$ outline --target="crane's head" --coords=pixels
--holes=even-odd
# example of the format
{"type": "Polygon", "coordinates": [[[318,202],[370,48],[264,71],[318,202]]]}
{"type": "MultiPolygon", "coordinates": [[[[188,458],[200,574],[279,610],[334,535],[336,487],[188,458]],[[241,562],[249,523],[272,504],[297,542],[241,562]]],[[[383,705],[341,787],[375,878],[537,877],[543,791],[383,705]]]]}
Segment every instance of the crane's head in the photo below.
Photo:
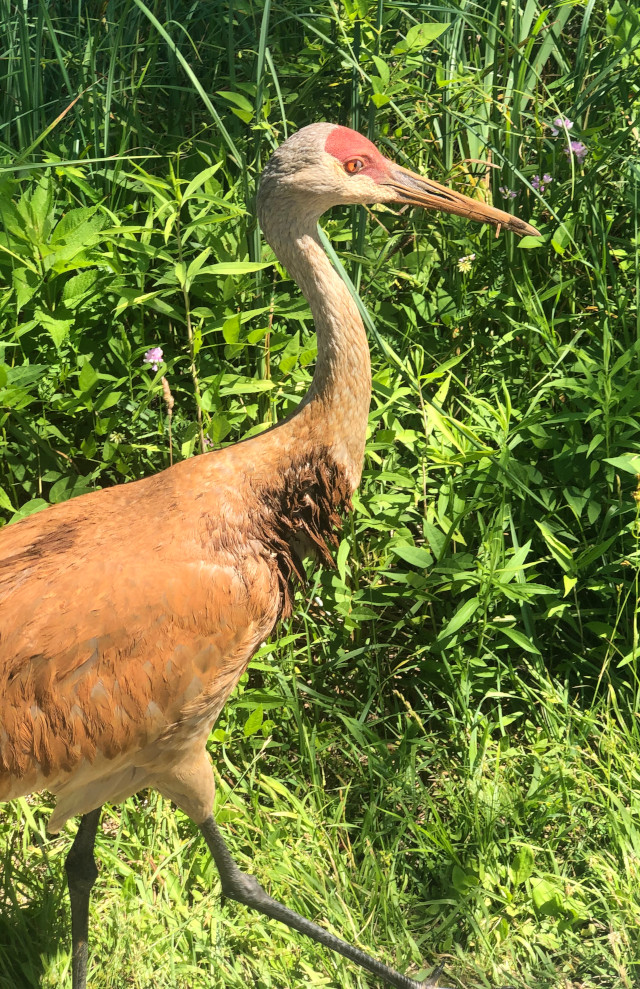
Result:
{"type": "Polygon", "coordinates": [[[325,123],[316,123],[303,128],[294,134],[275,151],[264,170],[260,185],[258,204],[260,216],[266,218],[267,207],[278,208],[271,198],[289,201],[292,207],[316,219],[327,209],[337,204],[409,204],[456,214],[481,222],[485,222],[511,230],[520,235],[540,235],[536,229],[517,217],[451,189],[396,164],[381,154],[373,143],[357,132],[346,127],[325,123]]]}

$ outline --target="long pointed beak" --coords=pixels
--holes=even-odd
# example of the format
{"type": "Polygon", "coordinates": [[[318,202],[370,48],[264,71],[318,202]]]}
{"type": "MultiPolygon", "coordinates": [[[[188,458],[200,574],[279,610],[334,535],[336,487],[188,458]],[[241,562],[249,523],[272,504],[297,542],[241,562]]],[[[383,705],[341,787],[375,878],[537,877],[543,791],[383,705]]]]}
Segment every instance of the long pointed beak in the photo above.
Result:
{"type": "Polygon", "coordinates": [[[460,193],[421,176],[389,161],[388,176],[384,184],[391,187],[398,195],[397,201],[460,215],[476,221],[490,223],[497,227],[503,227],[519,235],[541,236],[538,230],[518,217],[460,193]]]}

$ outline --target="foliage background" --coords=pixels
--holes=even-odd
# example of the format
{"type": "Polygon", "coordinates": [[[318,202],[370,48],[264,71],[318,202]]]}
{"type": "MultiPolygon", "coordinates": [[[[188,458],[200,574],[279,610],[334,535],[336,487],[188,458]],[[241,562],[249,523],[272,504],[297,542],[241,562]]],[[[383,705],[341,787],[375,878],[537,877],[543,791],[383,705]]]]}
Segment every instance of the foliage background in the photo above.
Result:
{"type": "MultiPolygon", "coordinates": [[[[444,957],[450,983],[461,986],[626,987],[637,985],[640,956],[640,791],[638,649],[640,322],[638,311],[638,12],[624,0],[401,3],[136,0],[0,3],[0,509],[5,523],[72,496],[157,472],[174,460],[234,441],[289,413],[305,391],[314,367],[315,339],[306,303],[261,240],[252,209],[257,177],[272,148],[299,126],[323,118],[360,128],[397,160],[523,215],[544,233],[540,245],[442,215],[335,210],[324,229],[364,305],[373,336],[374,386],[365,476],[332,571],[319,573],[299,596],[296,616],[259,653],[210,739],[219,781],[216,809],[239,861],[287,903],[414,975],[444,957]],[[161,385],[164,374],[175,398],[171,440],[161,385]],[[155,374],[142,355],[158,345],[165,357],[155,374]]],[[[367,986],[367,978],[342,961],[234,904],[221,905],[215,872],[191,823],[150,792],[106,813],[97,851],[103,868],[93,897],[92,987],[367,986]]],[[[70,836],[46,837],[47,795],[4,807],[0,982],[7,989],[71,984],[63,858],[70,836]]]]}

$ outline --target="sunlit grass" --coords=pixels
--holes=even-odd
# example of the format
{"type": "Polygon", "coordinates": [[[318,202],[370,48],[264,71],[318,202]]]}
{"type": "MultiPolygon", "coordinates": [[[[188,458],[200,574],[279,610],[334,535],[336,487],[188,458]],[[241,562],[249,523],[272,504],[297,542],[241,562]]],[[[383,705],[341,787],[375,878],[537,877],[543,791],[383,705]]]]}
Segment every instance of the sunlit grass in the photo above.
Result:
{"type": "MultiPolygon", "coordinates": [[[[584,714],[549,682],[536,688],[548,716],[547,730],[528,717],[518,738],[496,740],[489,729],[495,713],[487,703],[485,729],[471,765],[468,734],[455,716],[429,729],[398,713],[385,760],[374,722],[363,730],[371,745],[361,750],[333,726],[318,767],[327,786],[301,786],[305,765],[294,765],[286,776],[279,756],[234,738],[232,763],[214,750],[222,770],[216,808],[238,862],[290,905],[408,972],[427,969],[436,956],[448,959],[449,981],[461,986],[511,984],[523,987],[635,985],[634,964],[640,908],[638,893],[640,764],[636,740],[607,712],[584,714]],[[337,777],[348,774],[349,785],[337,786],[337,777]]],[[[154,793],[105,814],[97,848],[101,869],[92,912],[92,986],[293,986],[300,984],[365,987],[368,981],[342,960],[236,904],[220,902],[218,880],[202,841],[190,823],[154,793]]],[[[29,858],[17,847],[4,868],[16,901],[4,914],[1,986],[17,986],[26,953],[25,986],[40,972],[43,986],[58,986],[68,973],[62,862],[69,838],[43,839],[44,808],[34,807],[39,829],[35,832],[18,804],[3,817],[3,832],[23,834],[29,858]]],[[[324,723],[329,697],[313,703],[307,723],[324,723]]]]}

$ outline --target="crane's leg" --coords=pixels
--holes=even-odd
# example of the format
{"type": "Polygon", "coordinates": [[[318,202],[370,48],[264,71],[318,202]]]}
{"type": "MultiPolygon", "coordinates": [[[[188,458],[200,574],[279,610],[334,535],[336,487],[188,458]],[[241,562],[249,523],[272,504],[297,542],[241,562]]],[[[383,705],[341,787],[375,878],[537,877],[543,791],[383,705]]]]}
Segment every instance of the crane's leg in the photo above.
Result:
{"type": "Polygon", "coordinates": [[[211,814],[200,827],[220,874],[223,895],[253,908],[271,918],[276,919],[346,957],[397,989],[435,989],[442,971],[442,966],[438,966],[427,981],[418,982],[390,968],[359,949],[351,945],[286,907],[268,895],[253,876],[241,872],[230,853],[211,814]]]}
{"type": "Polygon", "coordinates": [[[86,989],[86,982],[88,951],[89,903],[91,890],[97,877],[98,873],[94,857],[94,845],[100,817],[101,808],[97,808],[82,817],[73,843],[65,862],[71,907],[72,933],[72,989],[86,989]]]}

